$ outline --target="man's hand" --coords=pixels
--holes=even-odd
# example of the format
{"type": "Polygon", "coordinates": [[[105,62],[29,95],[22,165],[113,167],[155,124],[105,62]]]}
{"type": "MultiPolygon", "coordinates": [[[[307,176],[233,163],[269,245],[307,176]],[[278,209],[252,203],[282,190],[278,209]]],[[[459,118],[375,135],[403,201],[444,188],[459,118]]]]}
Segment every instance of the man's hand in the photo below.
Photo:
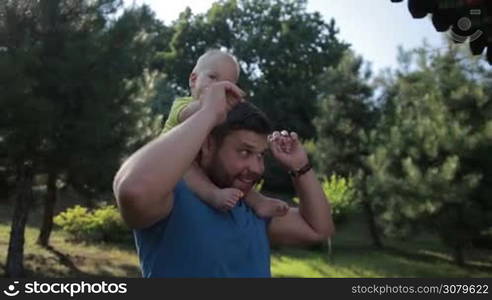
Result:
{"type": "MultiPolygon", "coordinates": [[[[331,211],[330,205],[314,171],[310,168],[303,176],[296,177],[292,181],[297,194],[300,200],[298,208],[290,208],[288,212],[285,216],[272,218],[269,228],[269,239],[272,244],[299,245],[317,243],[325,240],[333,234],[335,229],[330,211],[331,211]]],[[[281,132],[273,132],[268,139],[270,148],[275,158],[286,168],[290,170],[299,170],[308,164],[308,158],[306,152],[299,140],[297,134],[293,132],[289,133],[285,130],[281,132]]]]}
{"type": "Polygon", "coordinates": [[[238,87],[234,84],[230,82],[226,81],[218,82],[212,84],[204,90],[199,100],[200,100],[202,105],[202,109],[212,112],[216,117],[216,125],[223,123],[226,120],[227,114],[233,107],[244,100],[245,93],[238,87]]]}
{"type": "Polygon", "coordinates": [[[269,145],[272,152],[274,156],[285,168],[289,170],[300,169],[308,163],[308,158],[305,150],[303,146],[300,142],[296,133],[294,132],[289,133],[284,130],[282,132],[274,131],[268,138],[269,145]]]}

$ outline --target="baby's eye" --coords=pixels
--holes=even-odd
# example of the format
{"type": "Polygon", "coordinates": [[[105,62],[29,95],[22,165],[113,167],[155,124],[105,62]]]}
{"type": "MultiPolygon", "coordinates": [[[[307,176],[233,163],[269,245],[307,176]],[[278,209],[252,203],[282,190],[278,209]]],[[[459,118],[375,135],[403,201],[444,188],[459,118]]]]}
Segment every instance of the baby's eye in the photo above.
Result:
{"type": "Polygon", "coordinates": [[[215,75],[209,75],[209,78],[213,80],[214,80],[218,77],[215,75]]]}

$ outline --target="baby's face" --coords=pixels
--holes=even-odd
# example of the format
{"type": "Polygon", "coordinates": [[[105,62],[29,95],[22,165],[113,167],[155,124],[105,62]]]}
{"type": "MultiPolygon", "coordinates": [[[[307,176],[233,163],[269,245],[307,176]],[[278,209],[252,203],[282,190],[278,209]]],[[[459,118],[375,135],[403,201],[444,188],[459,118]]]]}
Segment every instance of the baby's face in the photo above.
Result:
{"type": "Polygon", "coordinates": [[[222,81],[229,81],[237,84],[238,76],[238,68],[235,62],[229,57],[223,57],[218,57],[212,58],[207,62],[197,71],[192,73],[190,77],[190,86],[192,93],[193,99],[198,99],[203,91],[205,89],[211,84],[215,82],[222,81]]]}

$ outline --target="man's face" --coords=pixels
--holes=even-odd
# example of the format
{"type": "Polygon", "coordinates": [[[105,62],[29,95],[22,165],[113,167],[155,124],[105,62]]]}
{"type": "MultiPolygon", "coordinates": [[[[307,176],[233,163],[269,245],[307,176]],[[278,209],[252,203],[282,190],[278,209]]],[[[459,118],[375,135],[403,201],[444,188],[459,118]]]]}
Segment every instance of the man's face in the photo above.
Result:
{"type": "Polygon", "coordinates": [[[268,149],[267,136],[246,130],[236,130],[226,136],[219,148],[215,148],[205,169],[209,177],[218,187],[223,188],[231,187],[239,189],[246,195],[253,187],[258,180],[262,177],[264,170],[264,155],[268,149]]]}
{"type": "Polygon", "coordinates": [[[215,82],[222,81],[229,81],[233,83],[237,83],[238,77],[238,68],[236,64],[233,59],[227,56],[218,56],[209,58],[199,70],[194,72],[190,76],[190,86],[192,93],[193,98],[198,99],[204,90],[211,84],[215,82]]]}

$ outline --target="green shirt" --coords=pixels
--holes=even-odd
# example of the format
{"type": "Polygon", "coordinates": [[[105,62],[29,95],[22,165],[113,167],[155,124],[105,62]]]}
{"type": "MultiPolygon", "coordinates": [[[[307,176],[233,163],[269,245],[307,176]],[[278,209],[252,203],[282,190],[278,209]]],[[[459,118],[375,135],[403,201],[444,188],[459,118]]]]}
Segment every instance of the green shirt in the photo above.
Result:
{"type": "Polygon", "coordinates": [[[178,98],[174,101],[167,119],[163,128],[162,133],[166,133],[167,132],[176,126],[180,123],[179,118],[179,116],[182,111],[189,103],[193,101],[193,97],[181,97],[183,98],[178,98]]]}

